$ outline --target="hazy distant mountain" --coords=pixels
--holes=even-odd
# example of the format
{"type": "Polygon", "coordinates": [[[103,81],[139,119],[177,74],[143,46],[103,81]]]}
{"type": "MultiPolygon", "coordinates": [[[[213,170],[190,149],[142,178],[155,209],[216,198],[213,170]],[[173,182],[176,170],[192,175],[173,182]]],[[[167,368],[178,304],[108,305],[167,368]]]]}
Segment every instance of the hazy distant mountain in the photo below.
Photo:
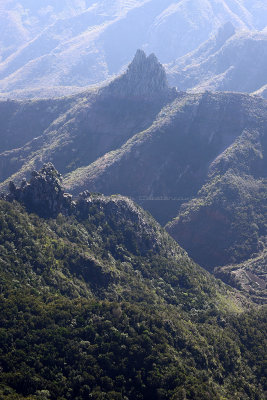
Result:
{"type": "Polygon", "coordinates": [[[235,34],[233,28],[262,29],[266,20],[266,0],[145,0],[104,0],[93,3],[88,0],[37,1],[31,0],[2,0],[0,7],[0,27],[1,87],[13,96],[74,94],[67,97],[37,100],[0,100],[0,107],[0,386],[0,399],[63,399],[149,400],[153,399],[244,400],[265,400],[267,388],[265,364],[266,349],[267,251],[267,100],[250,94],[218,92],[186,93],[169,86],[165,70],[153,53],[147,56],[143,50],[137,50],[127,69],[112,79],[110,75],[119,71],[137,47],[154,50],[168,63],[191,49],[178,65],[192,71],[193,62],[207,71],[218,73],[211,59],[227,62],[224,52],[235,62],[233,83],[258,87],[255,93],[263,94],[267,85],[260,75],[264,69],[265,33],[235,34]],[[235,54],[244,62],[248,53],[255,62],[239,66],[235,54]],[[105,82],[85,90],[85,85],[108,77],[105,82]],[[222,23],[230,20],[214,38],[207,40],[222,23]]]}
{"type": "Polygon", "coordinates": [[[20,2],[2,0],[0,10],[1,31],[0,76],[0,88],[3,93],[21,89],[57,86],[78,86],[82,87],[99,82],[120,71],[122,67],[128,64],[137,48],[142,48],[149,52],[155,52],[162,62],[168,63],[196,48],[218,30],[220,26],[229,21],[238,29],[263,29],[266,24],[267,6],[265,0],[252,1],[222,0],[188,1],[182,0],[175,2],[171,0],[149,0],[99,1],[92,3],[87,0],[65,1],[57,3],[47,0],[39,2],[29,1],[20,2]]]}
{"type": "MultiPolygon", "coordinates": [[[[218,91],[254,92],[262,88],[267,82],[266,69],[267,71],[267,31],[255,32],[241,31],[236,33],[232,24],[227,24],[219,30],[218,34],[200,46],[198,49],[187,55],[178,59],[172,64],[168,66],[169,82],[182,90],[188,90],[196,92],[207,90],[218,91]]],[[[264,95],[264,91],[259,91],[258,94],[264,95]]]]}

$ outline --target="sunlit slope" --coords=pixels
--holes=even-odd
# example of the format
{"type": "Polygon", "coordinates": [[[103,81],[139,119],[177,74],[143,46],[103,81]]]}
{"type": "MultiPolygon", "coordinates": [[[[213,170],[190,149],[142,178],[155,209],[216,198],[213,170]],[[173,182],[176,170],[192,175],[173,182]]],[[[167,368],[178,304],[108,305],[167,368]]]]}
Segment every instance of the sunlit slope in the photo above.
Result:
{"type": "Polygon", "coordinates": [[[217,35],[203,44],[195,51],[184,57],[179,58],[173,63],[168,66],[168,75],[170,83],[183,90],[198,92],[207,90],[220,91],[255,92],[260,95],[265,92],[262,88],[266,83],[267,36],[267,32],[254,32],[252,33],[247,31],[234,33],[233,26],[228,24],[217,33],[217,35]]]}
{"type": "Polygon", "coordinates": [[[217,31],[221,25],[230,22],[238,29],[261,30],[266,26],[266,4],[264,0],[253,2],[230,0],[221,0],[215,3],[209,0],[189,2],[182,0],[175,3],[170,0],[160,0],[122,1],[72,2],[65,0],[56,5],[50,1],[43,1],[37,4],[32,2],[2,2],[0,17],[3,22],[2,50],[0,64],[0,83],[1,91],[6,92],[22,89],[57,86],[78,86],[82,87],[102,81],[113,74],[117,74],[129,62],[137,48],[156,53],[163,63],[167,63],[195,49],[217,31]]]}

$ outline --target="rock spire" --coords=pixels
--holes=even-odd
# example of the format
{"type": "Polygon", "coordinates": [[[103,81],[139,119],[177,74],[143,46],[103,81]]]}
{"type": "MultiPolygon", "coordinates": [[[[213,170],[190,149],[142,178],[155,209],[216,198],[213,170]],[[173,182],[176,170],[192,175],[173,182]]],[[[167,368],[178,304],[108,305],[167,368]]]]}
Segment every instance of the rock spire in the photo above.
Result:
{"type": "Polygon", "coordinates": [[[150,100],[165,97],[171,93],[174,89],[169,88],[165,69],[153,53],[146,57],[145,51],[138,49],[133,60],[129,65],[125,73],[120,76],[110,83],[109,86],[104,89],[107,93],[115,96],[137,98],[150,100]]]}

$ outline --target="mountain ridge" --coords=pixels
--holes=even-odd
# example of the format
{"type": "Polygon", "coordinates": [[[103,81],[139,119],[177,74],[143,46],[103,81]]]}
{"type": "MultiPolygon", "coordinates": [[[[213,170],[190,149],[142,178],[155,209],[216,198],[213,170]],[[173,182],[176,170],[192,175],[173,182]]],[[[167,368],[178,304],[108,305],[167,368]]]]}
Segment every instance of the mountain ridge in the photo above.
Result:
{"type": "Polygon", "coordinates": [[[244,261],[263,249],[262,241],[265,236],[263,225],[264,221],[265,166],[266,162],[266,100],[245,94],[225,93],[210,93],[194,94],[184,93],[168,87],[164,69],[154,56],[147,57],[142,51],[138,51],[136,57],[124,74],[100,88],[64,99],[54,100],[49,106],[49,101],[21,102],[1,102],[4,111],[3,116],[9,115],[0,128],[3,146],[10,142],[9,137],[17,138],[11,147],[4,147],[0,157],[1,188],[7,188],[10,178],[18,185],[23,177],[28,178],[32,169],[38,170],[46,162],[52,162],[56,168],[62,171],[66,188],[76,195],[83,190],[102,192],[107,195],[118,193],[129,196],[151,212],[163,226],[178,216],[177,229],[170,230],[173,235],[198,262],[210,270],[217,267],[244,261]],[[16,136],[17,129],[24,131],[23,116],[31,122],[27,135],[16,136]],[[215,232],[211,237],[202,223],[203,215],[215,232]],[[33,113],[39,109],[38,116],[44,114],[44,120],[31,121],[33,113]],[[194,235],[199,238],[200,226],[203,231],[201,247],[198,239],[192,242],[194,235]],[[254,203],[258,205],[253,214],[250,210],[254,203]],[[221,235],[221,240],[216,242],[217,235],[221,235]],[[239,225],[237,215],[243,221],[239,225]],[[203,248],[207,253],[203,260],[203,248]]]}
{"type": "Polygon", "coordinates": [[[240,31],[236,32],[231,24],[227,24],[215,37],[210,39],[193,52],[178,60],[172,65],[167,66],[168,76],[170,83],[179,87],[183,90],[188,90],[191,92],[201,92],[206,90],[217,91],[232,91],[253,93],[259,91],[259,94],[265,94],[259,90],[266,84],[266,80],[263,71],[266,69],[265,64],[266,41],[267,39],[266,32],[256,32],[240,31]]]}
{"type": "MultiPolygon", "coordinates": [[[[94,160],[108,151],[114,149],[135,133],[149,126],[162,107],[178,95],[175,89],[170,89],[167,84],[165,71],[155,56],[147,57],[141,50],[126,72],[105,86],[64,99],[55,101],[59,106],[57,110],[56,119],[52,122],[47,123],[45,132],[39,128],[37,139],[29,141],[17,149],[2,152],[0,156],[0,162],[3,167],[0,173],[0,179],[2,180],[15,173],[22,168],[22,173],[18,181],[24,176],[26,170],[41,168],[42,163],[51,161],[63,172],[73,168],[76,164],[80,165],[94,160]],[[64,162],[62,157],[53,156],[58,150],[66,156],[64,162]],[[73,146],[78,147],[73,152],[73,146]],[[137,89],[136,82],[140,81],[137,89]],[[15,162],[9,163],[12,158],[15,162]],[[79,148],[79,158],[77,153],[79,148]],[[52,153],[51,148],[55,149],[52,153]]],[[[48,105],[48,101],[40,102],[28,102],[29,106],[35,103],[38,108],[41,104],[48,105]]],[[[2,101],[0,105],[7,108],[10,103],[2,101]]],[[[3,127],[3,137],[6,133],[3,127]]]]}
{"type": "Polygon", "coordinates": [[[0,14],[3,21],[3,42],[0,66],[3,78],[0,82],[1,91],[8,93],[18,89],[51,86],[86,86],[98,83],[120,72],[129,62],[137,48],[156,53],[164,63],[168,63],[196,48],[223,25],[229,21],[238,29],[260,30],[265,28],[266,5],[263,0],[255,4],[233,0],[220,0],[215,5],[211,0],[204,3],[195,2],[193,5],[183,0],[174,5],[172,1],[157,2],[149,0],[135,1],[96,2],[92,5],[88,0],[74,5],[67,0],[58,5],[45,1],[46,6],[37,6],[30,2],[27,7],[19,1],[17,6],[4,0],[0,14]],[[113,43],[118,43],[115,53],[113,43]]]}

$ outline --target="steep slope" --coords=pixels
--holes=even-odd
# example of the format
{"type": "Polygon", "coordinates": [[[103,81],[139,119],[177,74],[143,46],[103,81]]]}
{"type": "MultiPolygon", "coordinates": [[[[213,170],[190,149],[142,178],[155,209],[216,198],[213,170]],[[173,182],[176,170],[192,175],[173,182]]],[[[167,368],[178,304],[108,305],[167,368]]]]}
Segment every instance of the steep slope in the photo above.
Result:
{"type": "Polygon", "coordinates": [[[73,97],[53,101],[17,102],[2,102],[3,116],[1,136],[3,149],[0,158],[0,176],[2,188],[7,188],[10,177],[17,183],[24,175],[29,176],[31,169],[38,169],[44,161],[52,161],[64,174],[64,185],[75,194],[83,190],[97,191],[106,194],[120,193],[131,197],[151,212],[161,224],[165,224],[182,212],[170,228],[173,235],[201,265],[211,270],[215,267],[242,262],[264,249],[262,242],[266,234],[264,204],[266,193],[266,100],[246,95],[228,93],[216,94],[187,94],[168,88],[165,71],[154,55],[147,56],[139,50],[126,72],[105,86],[73,97]],[[195,220],[187,219],[188,211],[197,216],[195,220]],[[181,204],[192,201],[180,210],[181,204]],[[210,226],[206,227],[205,222],[209,220],[210,226]]]}
{"type": "Polygon", "coordinates": [[[0,153],[22,147],[42,134],[49,126],[56,119],[62,114],[66,113],[69,108],[71,108],[76,99],[73,98],[63,99],[32,101],[24,101],[0,100],[0,153]]]}
{"type": "Polygon", "coordinates": [[[102,192],[106,194],[119,193],[132,197],[139,201],[163,222],[167,222],[176,215],[179,205],[194,196],[206,181],[210,164],[241,135],[244,130],[251,132],[258,130],[262,131],[267,117],[266,112],[266,101],[248,96],[235,94],[215,94],[207,93],[193,95],[181,94],[161,111],[154,123],[146,130],[136,135],[117,150],[107,154],[87,167],[78,169],[69,174],[64,181],[66,187],[76,193],[83,189],[102,192]],[[174,206],[171,210],[170,203],[174,206]]]}
{"type": "Polygon", "coordinates": [[[200,64],[206,60],[215,53],[220,50],[230,38],[233,37],[236,32],[236,30],[233,24],[228,22],[219,28],[218,32],[213,36],[203,43],[196,49],[177,59],[171,63],[166,65],[168,69],[169,77],[170,81],[172,78],[172,72],[174,74],[184,70],[188,67],[189,68],[191,64],[195,63],[196,65],[200,64]]]}
{"type": "MultiPolygon", "coordinates": [[[[10,183],[10,193],[3,198],[11,202],[16,201],[24,205],[28,212],[34,212],[44,218],[62,218],[65,222],[59,229],[59,235],[71,243],[76,235],[77,241],[77,257],[80,252],[79,243],[84,249],[79,258],[81,262],[80,267],[77,259],[76,271],[86,280],[86,274],[99,275],[99,285],[105,285],[105,296],[118,296],[125,300],[129,300],[138,294],[130,291],[130,286],[135,287],[140,277],[144,285],[153,288],[153,280],[162,279],[167,281],[162,285],[162,296],[168,298],[167,303],[174,303],[182,305],[183,301],[175,301],[176,294],[167,286],[174,284],[180,280],[181,284],[177,289],[180,295],[186,299],[184,306],[188,310],[192,307],[190,298],[195,291],[201,309],[206,300],[215,303],[215,298],[208,300],[210,296],[206,294],[209,285],[214,286],[214,293],[216,297],[216,287],[220,292],[220,287],[216,284],[214,279],[192,262],[187,255],[153,218],[130,200],[119,195],[108,197],[101,195],[94,195],[84,192],[73,202],[71,196],[63,192],[60,182],[60,176],[52,164],[46,164],[39,172],[33,171],[30,182],[23,181],[18,188],[10,183]],[[121,282],[128,281],[129,286],[123,295],[120,288],[121,282]],[[77,222],[70,218],[70,228],[67,227],[67,220],[62,215],[75,217],[77,222]],[[179,262],[179,270],[174,267],[175,262],[179,262]],[[120,262],[124,262],[127,264],[119,266],[120,262]],[[136,267],[140,273],[136,274],[136,267]],[[184,294],[190,290],[191,294],[184,294]],[[164,261],[163,267],[160,260],[164,261]],[[86,265],[86,259],[88,263],[88,269],[86,265]],[[204,285],[201,289],[201,281],[204,285]]],[[[146,302],[159,302],[157,292],[150,300],[144,299],[145,289],[138,292],[140,302],[142,297],[146,302]]],[[[34,256],[30,253],[29,261],[34,263],[34,256]]],[[[22,251],[25,245],[21,245],[22,251]]],[[[52,229],[53,223],[49,225],[52,229]]]]}
{"type": "MultiPolygon", "coordinates": [[[[151,212],[163,225],[178,214],[178,216],[166,226],[170,233],[195,261],[212,271],[214,267],[245,261],[265,248],[266,234],[266,200],[267,196],[266,179],[266,101],[248,96],[235,94],[216,94],[206,93],[202,95],[183,95],[162,110],[157,119],[149,129],[136,135],[117,150],[107,154],[87,167],[78,169],[66,176],[64,182],[67,188],[75,193],[83,188],[108,194],[121,193],[133,198],[151,212]]],[[[255,274],[266,282],[266,276],[262,277],[262,267],[255,274]]],[[[259,287],[264,298],[264,286],[259,287]]]]}
{"type": "Polygon", "coordinates": [[[1,362],[0,393],[5,399],[71,398],[75,400],[89,398],[123,399],[126,395],[130,400],[160,398],[165,400],[185,396],[189,399],[231,399],[234,392],[237,399],[264,399],[265,381],[263,361],[265,350],[266,309],[248,312],[236,294],[191,261],[186,254],[150,216],[128,199],[121,196],[106,197],[84,193],[75,201],[71,200],[54,214],[55,208],[66,197],[60,187],[60,176],[50,163],[33,175],[29,183],[24,181],[21,188],[13,188],[6,201],[0,200],[0,243],[1,249],[0,268],[1,290],[0,299],[1,315],[0,358],[1,362]],[[40,201],[48,206],[45,219],[27,211],[13,199],[16,197],[29,211],[37,211],[32,206],[40,201]]]}
{"type": "MultiPolygon", "coordinates": [[[[253,286],[258,285],[263,297],[266,289],[266,263],[264,257],[257,254],[266,251],[266,217],[267,213],[266,204],[267,192],[266,177],[267,165],[266,158],[267,144],[266,129],[261,132],[257,131],[253,132],[244,131],[240,137],[211,164],[208,175],[208,180],[198,193],[196,198],[183,205],[178,217],[167,226],[168,230],[198,263],[208,266],[211,270],[216,266],[243,262],[243,266],[235,266],[227,267],[228,272],[242,269],[244,273],[250,269],[251,277],[247,281],[247,290],[254,294],[253,286]],[[262,262],[245,261],[251,258],[257,260],[261,258],[262,262]]],[[[240,279],[238,286],[242,286],[242,273],[238,275],[240,279]]]]}
{"type": "Polygon", "coordinates": [[[65,173],[82,166],[87,165],[103,154],[120,146],[134,134],[150,126],[157,114],[165,104],[173,100],[177,95],[176,90],[168,87],[165,71],[154,55],[146,56],[144,52],[138,51],[126,72],[105,86],[65,99],[60,99],[55,102],[26,102],[19,103],[1,102],[0,107],[9,112],[3,115],[4,123],[0,130],[5,143],[12,143],[9,138],[18,136],[18,132],[22,130],[26,131],[23,137],[29,139],[22,142],[17,140],[13,149],[7,148],[0,155],[0,181],[5,180],[13,174],[19,173],[18,180],[33,168],[38,168],[46,161],[51,161],[65,173]],[[27,118],[28,113],[33,115],[33,125],[37,127],[36,131],[20,123],[20,112],[27,118]],[[38,114],[32,114],[31,108],[39,108],[42,113],[43,104],[55,111],[47,115],[47,109],[43,110],[42,125],[39,121],[38,114]],[[57,109],[53,106],[57,103],[57,109]]]}
{"type": "Polygon", "coordinates": [[[207,90],[220,91],[254,92],[266,85],[266,76],[265,72],[267,67],[267,34],[265,31],[261,32],[249,32],[243,31],[235,33],[232,24],[228,24],[219,31],[218,35],[208,41],[202,45],[195,51],[186,56],[179,59],[168,67],[169,80],[171,84],[176,86],[183,90],[189,90],[195,92],[207,90]]]}
{"type": "Polygon", "coordinates": [[[215,33],[220,26],[229,21],[238,29],[260,30],[265,28],[267,11],[265,0],[255,2],[231,0],[220,0],[215,3],[211,0],[189,2],[185,0],[174,2],[170,0],[149,0],[97,1],[92,4],[89,0],[72,2],[65,0],[56,5],[50,0],[42,1],[39,5],[31,1],[17,2],[3,0],[0,11],[0,17],[3,22],[3,45],[1,53],[0,74],[0,91],[8,92],[31,87],[36,89],[54,86],[78,86],[82,87],[102,81],[114,74],[119,73],[124,66],[128,64],[136,49],[141,47],[148,52],[156,52],[163,62],[169,62],[193,50],[215,33]]]}

